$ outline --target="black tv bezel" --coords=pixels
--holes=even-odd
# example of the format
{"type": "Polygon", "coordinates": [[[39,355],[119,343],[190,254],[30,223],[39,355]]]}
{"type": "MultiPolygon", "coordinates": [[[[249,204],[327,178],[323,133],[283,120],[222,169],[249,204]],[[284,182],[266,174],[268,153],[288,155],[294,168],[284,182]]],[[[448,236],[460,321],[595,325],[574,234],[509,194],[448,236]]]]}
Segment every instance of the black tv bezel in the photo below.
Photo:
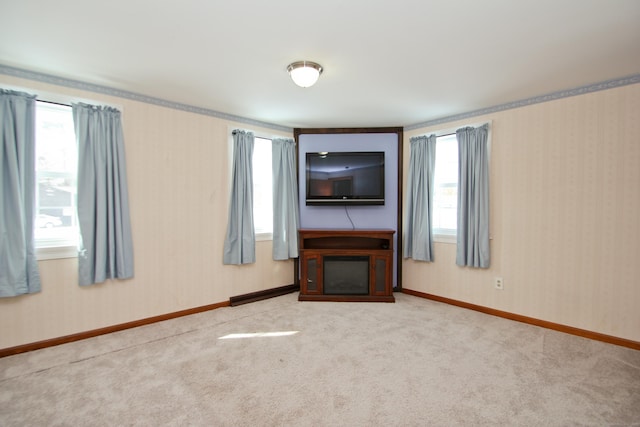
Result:
{"type": "Polygon", "coordinates": [[[329,152],[305,152],[305,202],[307,206],[343,206],[348,205],[371,206],[380,206],[385,205],[385,187],[386,183],[385,176],[385,164],[386,160],[384,151],[333,151],[329,152]],[[382,162],[379,175],[381,194],[377,195],[361,195],[348,198],[337,196],[325,196],[309,197],[310,187],[310,164],[309,159],[312,157],[320,157],[321,155],[332,156],[343,156],[341,157],[369,155],[380,157],[382,162]]]}

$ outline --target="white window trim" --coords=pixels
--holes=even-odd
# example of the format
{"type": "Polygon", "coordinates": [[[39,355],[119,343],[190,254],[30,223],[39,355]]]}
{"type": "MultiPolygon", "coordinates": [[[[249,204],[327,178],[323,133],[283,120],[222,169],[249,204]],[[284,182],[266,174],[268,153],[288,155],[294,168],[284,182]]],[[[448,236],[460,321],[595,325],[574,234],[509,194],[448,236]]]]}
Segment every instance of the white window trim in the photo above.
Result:
{"type": "Polygon", "coordinates": [[[456,244],[457,242],[457,234],[437,232],[439,233],[434,232],[433,237],[434,242],[438,243],[451,244],[456,244]]]}
{"type": "Polygon", "coordinates": [[[256,232],[255,237],[256,242],[261,241],[272,241],[273,239],[273,234],[271,233],[257,233],[256,232]]]}
{"type": "MultiPolygon", "coordinates": [[[[77,249],[79,237],[77,227],[62,236],[54,237],[41,237],[35,239],[35,251],[37,260],[45,260],[77,257],[78,250],[77,249]]],[[[38,95],[36,99],[37,103],[48,104],[63,104],[70,113],[71,109],[69,100],[61,96],[54,96],[50,95],[43,97],[38,95]]],[[[38,144],[43,141],[35,141],[38,144]]]]}
{"type": "MultiPolygon", "coordinates": [[[[433,238],[434,242],[440,243],[455,244],[457,243],[457,229],[443,229],[437,228],[432,230],[433,238]]],[[[444,129],[436,132],[432,132],[436,135],[436,138],[445,136],[455,134],[458,128],[454,128],[444,129]]]]}
{"type": "Polygon", "coordinates": [[[60,259],[69,258],[78,258],[78,250],[77,246],[68,246],[58,246],[36,247],[36,260],[43,260],[60,259]]]}

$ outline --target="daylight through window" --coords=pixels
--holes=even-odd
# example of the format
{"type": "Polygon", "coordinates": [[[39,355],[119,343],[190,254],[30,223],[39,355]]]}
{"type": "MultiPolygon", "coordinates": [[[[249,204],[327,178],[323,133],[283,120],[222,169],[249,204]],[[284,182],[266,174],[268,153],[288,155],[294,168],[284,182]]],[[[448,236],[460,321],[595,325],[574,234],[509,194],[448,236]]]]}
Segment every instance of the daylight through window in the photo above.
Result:
{"type": "Polygon", "coordinates": [[[273,227],[272,168],[272,140],[259,137],[255,137],[254,142],[253,167],[254,205],[254,224],[256,236],[265,239],[271,238],[273,227]]]}
{"type": "Polygon", "coordinates": [[[35,224],[35,239],[37,248],[45,248],[69,246],[78,247],[78,230],[76,209],[77,201],[76,181],[77,171],[77,147],[74,130],[72,111],[71,106],[36,101],[36,178],[37,182],[36,195],[37,214],[35,224]]]}
{"type": "Polygon", "coordinates": [[[434,193],[433,208],[432,229],[435,236],[447,236],[452,237],[456,235],[457,223],[458,172],[458,148],[456,134],[441,136],[436,139],[436,161],[434,177],[434,193]]]}

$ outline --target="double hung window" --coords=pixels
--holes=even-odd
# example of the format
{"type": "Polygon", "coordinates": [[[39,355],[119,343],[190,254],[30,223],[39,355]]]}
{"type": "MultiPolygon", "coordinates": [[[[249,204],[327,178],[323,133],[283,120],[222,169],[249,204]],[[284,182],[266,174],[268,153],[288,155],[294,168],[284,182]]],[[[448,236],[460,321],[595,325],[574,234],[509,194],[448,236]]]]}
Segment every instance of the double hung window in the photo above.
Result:
{"type": "Polygon", "coordinates": [[[434,190],[432,220],[432,229],[435,241],[455,241],[457,226],[458,173],[458,147],[455,133],[442,136],[438,136],[436,140],[436,156],[434,176],[434,190]]]}
{"type": "Polygon", "coordinates": [[[53,257],[76,256],[79,236],[77,216],[77,147],[71,106],[40,101],[36,101],[36,201],[35,240],[38,257],[42,259],[53,257]]]}
{"type": "Polygon", "coordinates": [[[270,240],[272,237],[273,226],[272,165],[272,143],[271,139],[259,137],[255,137],[254,142],[253,165],[253,185],[254,203],[253,207],[254,221],[254,226],[257,240],[270,240]]]}

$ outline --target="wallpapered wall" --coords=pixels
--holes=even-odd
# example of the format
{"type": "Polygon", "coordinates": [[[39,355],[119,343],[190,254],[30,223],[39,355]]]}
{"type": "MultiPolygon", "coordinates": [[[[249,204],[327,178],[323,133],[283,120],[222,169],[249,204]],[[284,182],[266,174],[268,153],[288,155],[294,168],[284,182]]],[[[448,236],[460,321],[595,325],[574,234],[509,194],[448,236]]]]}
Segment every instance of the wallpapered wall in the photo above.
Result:
{"type": "Polygon", "coordinates": [[[492,266],[487,271],[455,266],[455,244],[435,243],[435,263],[426,263],[409,260],[403,263],[403,287],[409,289],[640,342],[640,220],[640,85],[636,84],[509,110],[462,121],[431,127],[405,131],[404,160],[408,165],[410,136],[491,120],[490,211],[492,266]],[[494,290],[493,278],[504,277],[504,291],[494,290]]]}
{"type": "Polygon", "coordinates": [[[230,177],[230,133],[235,128],[249,129],[266,136],[293,136],[269,129],[261,129],[212,117],[110,96],[0,75],[0,87],[22,87],[33,93],[46,92],[122,106],[135,256],[135,278],[127,281],[111,281],[99,285],[81,288],[77,285],[77,262],[76,258],[41,261],[42,293],[0,300],[0,349],[114,325],[191,308],[228,301],[229,297],[293,283],[293,261],[272,261],[271,241],[257,242],[257,263],[244,266],[226,266],[222,264],[223,243],[226,230],[230,177]]]}
{"type": "MultiPolygon", "coordinates": [[[[500,112],[478,118],[405,131],[403,163],[408,165],[410,136],[491,120],[491,230],[492,268],[485,270],[455,267],[455,245],[435,243],[435,263],[403,261],[403,287],[640,342],[640,261],[640,119],[640,84],[635,84],[500,112]],[[504,277],[505,289],[499,292],[493,288],[493,277],[504,277]]],[[[21,87],[36,93],[43,91],[122,106],[129,180],[137,275],[133,280],[112,282],[85,288],[77,287],[76,258],[40,261],[43,289],[42,293],[0,300],[0,348],[6,348],[228,300],[232,296],[292,283],[293,263],[271,261],[271,242],[257,242],[257,264],[242,267],[221,265],[229,189],[229,139],[232,128],[249,128],[262,134],[289,137],[293,135],[222,119],[0,74],[0,86],[21,87]]]]}

